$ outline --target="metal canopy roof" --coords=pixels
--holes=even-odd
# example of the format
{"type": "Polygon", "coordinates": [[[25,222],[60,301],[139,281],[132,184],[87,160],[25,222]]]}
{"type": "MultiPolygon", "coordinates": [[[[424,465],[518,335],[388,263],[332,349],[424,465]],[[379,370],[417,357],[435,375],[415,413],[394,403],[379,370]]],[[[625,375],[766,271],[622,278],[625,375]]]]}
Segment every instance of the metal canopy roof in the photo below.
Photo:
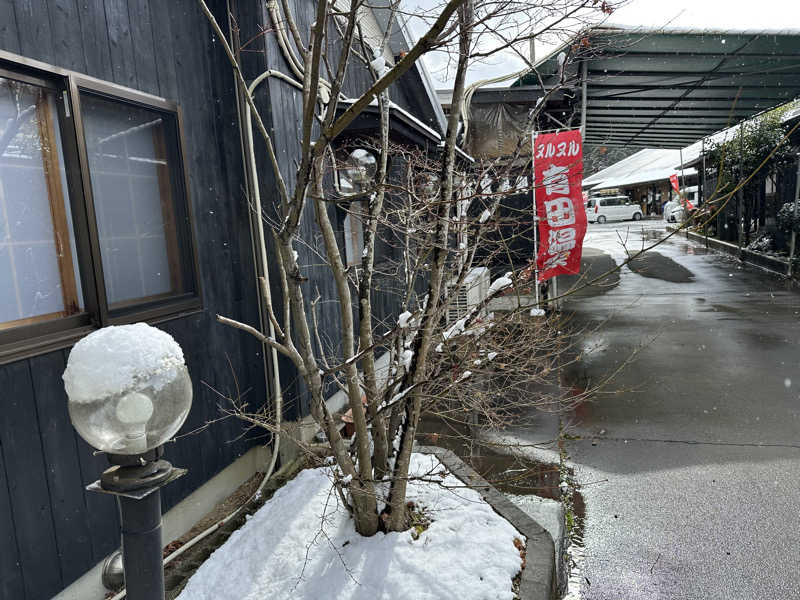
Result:
{"type": "Polygon", "coordinates": [[[614,146],[684,147],[696,140],[800,96],[800,31],[711,31],[664,29],[652,30],[623,27],[601,27],[584,32],[538,63],[535,71],[518,80],[511,89],[516,97],[527,89],[533,102],[541,95],[540,76],[548,88],[559,80],[559,54],[572,52],[579,55],[564,79],[574,93],[575,111],[579,115],[585,75],[586,112],[586,142],[614,146]]]}

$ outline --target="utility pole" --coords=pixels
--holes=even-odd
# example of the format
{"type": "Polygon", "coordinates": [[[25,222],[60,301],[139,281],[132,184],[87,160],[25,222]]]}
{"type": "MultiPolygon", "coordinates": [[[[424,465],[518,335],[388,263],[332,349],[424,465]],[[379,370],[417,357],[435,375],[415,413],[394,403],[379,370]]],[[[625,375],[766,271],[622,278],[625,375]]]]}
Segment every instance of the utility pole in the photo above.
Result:
{"type": "MultiPolygon", "coordinates": [[[[700,195],[698,193],[698,203],[702,202],[704,206],[707,200],[706,195],[706,161],[705,142],[705,138],[702,138],[701,146],[702,168],[702,175],[700,183],[701,187],[700,195]]],[[[708,220],[710,219],[704,218],[704,228],[705,246],[708,250],[708,220]]],[[[718,232],[716,236],[720,236],[718,232]]]]}
{"type": "Polygon", "coordinates": [[[679,205],[683,206],[684,209],[685,221],[687,225],[685,232],[687,240],[689,237],[689,217],[688,208],[689,204],[688,200],[688,196],[686,196],[686,190],[683,159],[682,154],[682,147],[679,150],[679,155],[681,174],[681,183],[679,187],[678,198],[679,205]],[[682,191],[685,197],[680,196],[682,191]]]}
{"type": "Polygon", "coordinates": [[[681,172],[681,182],[680,189],[685,191],[686,184],[685,179],[684,166],[684,162],[682,156],[682,148],[680,148],[679,151],[679,156],[681,172]]]}

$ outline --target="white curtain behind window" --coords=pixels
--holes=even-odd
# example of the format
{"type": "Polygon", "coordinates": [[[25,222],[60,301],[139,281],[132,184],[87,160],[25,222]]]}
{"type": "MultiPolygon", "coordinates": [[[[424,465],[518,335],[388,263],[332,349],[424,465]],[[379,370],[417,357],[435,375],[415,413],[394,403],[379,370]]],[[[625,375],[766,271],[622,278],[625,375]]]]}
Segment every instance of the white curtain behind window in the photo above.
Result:
{"type": "Polygon", "coordinates": [[[81,100],[89,165],[108,303],[111,307],[136,300],[152,299],[174,291],[177,268],[170,264],[169,234],[174,230],[168,168],[164,139],[164,124],[158,113],[141,108],[84,94],[81,100]]]}
{"type": "Polygon", "coordinates": [[[71,221],[60,136],[53,92],[27,84],[0,77],[0,329],[75,313],[82,309],[82,300],[71,221]]]}

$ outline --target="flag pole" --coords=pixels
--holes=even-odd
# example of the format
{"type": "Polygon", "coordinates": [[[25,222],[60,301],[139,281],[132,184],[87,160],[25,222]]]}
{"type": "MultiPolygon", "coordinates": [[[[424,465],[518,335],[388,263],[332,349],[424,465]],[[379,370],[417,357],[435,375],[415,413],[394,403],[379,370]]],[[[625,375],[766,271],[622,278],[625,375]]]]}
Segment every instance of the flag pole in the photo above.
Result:
{"type": "Polygon", "coordinates": [[[540,302],[539,293],[538,270],[538,213],[536,199],[535,150],[535,141],[537,133],[534,125],[531,136],[532,151],[531,152],[532,187],[533,225],[533,250],[534,272],[534,279],[535,299],[536,309],[539,309],[540,302]]]}

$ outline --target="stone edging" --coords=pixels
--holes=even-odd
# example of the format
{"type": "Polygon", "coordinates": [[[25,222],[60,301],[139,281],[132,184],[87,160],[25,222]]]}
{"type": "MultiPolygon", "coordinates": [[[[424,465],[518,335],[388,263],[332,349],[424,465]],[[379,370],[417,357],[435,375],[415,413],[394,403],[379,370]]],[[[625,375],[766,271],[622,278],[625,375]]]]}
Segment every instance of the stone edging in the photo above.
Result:
{"type": "Polygon", "coordinates": [[[520,583],[520,599],[525,600],[553,600],[557,598],[556,589],[556,572],[554,543],[549,533],[539,524],[515,505],[452,452],[444,448],[432,446],[414,446],[414,452],[433,454],[457,477],[474,489],[492,506],[495,511],[511,523],[527,538],[526,557],[526,566],[522,573],[520,583]]]}
{"type": "MultiPolygon", "coordinates": [[[[744,262],[762,269],[779,276],[785,276],[788,266],[788,259],[777,257],[743,248],[740,253],[738,246],[734,244],[709,237],[707,241],[709,247],[740,259],[744,262]]],[[[677,235],[685,234],[687,238],[700,243],[706,243],[706,236],[694,232],[684,230],[677,235]]],[[[676,226],[667,226],[667,230],[674,231],[676,226]]]]}

